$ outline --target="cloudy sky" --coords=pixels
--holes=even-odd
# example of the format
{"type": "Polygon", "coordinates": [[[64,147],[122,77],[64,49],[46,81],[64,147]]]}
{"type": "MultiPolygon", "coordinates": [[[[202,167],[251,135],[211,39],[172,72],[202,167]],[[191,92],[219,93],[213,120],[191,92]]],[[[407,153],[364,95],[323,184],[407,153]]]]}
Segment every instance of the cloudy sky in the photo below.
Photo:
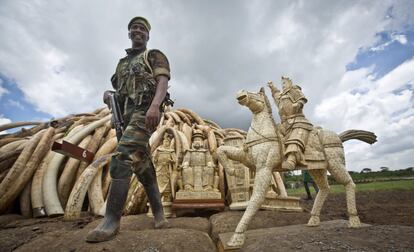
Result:
{"type": "Polygon", "coordinates": [[[236,103],[234,94],[241,89],[256,91],[270,79],[280,87],[280,75],[288,75],[302,87],[309,100],[305,110],[307,117],[315,124],[339,132],[349,129],[361,129],[373,131],[378,135],[378,142],[372,146],[354,141],[345,144],[348,170],[358,171],[367,166],[376,170],[383,166],[399,169],[414,166],[414,20],[414,5],[411,0],[401,1],[275,1],[271,0],[229,1],[137,1],[133,0],[117,1],[45,1],[1,0],[0,8],[0,124],[12,121],[31,120],[44,120],[79,112],[88,112],[102,106],[102,93],[111,87],[109,80],[119,59],[130,45],[127,35],[127,22],[134,16],[141,15],[147,17],[153,28],[150,34],[149,48],[158,48],[168,56],[172,68],[171,91],[177,107],[190,108],[202,116],[215,121],[224,127],[248,128],[251,117],[250,112],[236,103]]]}

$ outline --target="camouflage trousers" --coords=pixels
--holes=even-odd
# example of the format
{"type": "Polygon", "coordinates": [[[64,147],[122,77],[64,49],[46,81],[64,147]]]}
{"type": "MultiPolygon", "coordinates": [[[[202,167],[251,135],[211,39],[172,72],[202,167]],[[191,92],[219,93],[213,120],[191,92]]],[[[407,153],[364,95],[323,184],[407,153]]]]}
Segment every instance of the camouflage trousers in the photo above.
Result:
{"type": "Polygon", "coordinates": [[[148,142],[149,142],[150,134],[146,129],[145,124],[145,111],[139,110],[134,110],[130,116],[126,116],[125,121],[127,125],[122,136],[118,141],[118,145],[116,149],[117,155],[113,156],[110,165],[110,174],[112,178],[119,179],[123,179],[130,178],[133,172],[135,173],[142,184],[151,183],[156,174],[151,160],[148,142]]]}

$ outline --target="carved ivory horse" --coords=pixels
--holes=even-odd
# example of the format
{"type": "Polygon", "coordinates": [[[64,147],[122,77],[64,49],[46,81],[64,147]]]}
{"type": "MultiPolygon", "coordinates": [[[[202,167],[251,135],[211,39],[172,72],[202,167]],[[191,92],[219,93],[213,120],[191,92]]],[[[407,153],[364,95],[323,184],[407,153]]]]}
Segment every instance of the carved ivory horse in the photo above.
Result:
{"type": "MultiPolygon", "coordinates": [[[[240,104],[249,108],[253,114],[251,125],[248,131],[244,148],[240,148],[229,146],[220,146],[217,153],[220,162],[225,167],[232,167],[228,159],[237,160],[241,162],[251,169],[256,169],[256,174],[251,198],[245,211],[233,235],[226,245],[237,247],[243,245],[245,238],[245,232],[250,222],[264,201],[266,192],[271,180],[273,170],[280,170],[283,159],[281,138],[278,134],[277,130],[277,126],[273,119],[270,103],[262,87],[259,92],[255,93],[244,91],[240,91],[237,95],[237,99],[240,104]]],[[[327,170],[328,170],[338,183],[344,184],[346,191],[347,208],[349,217],[349,227],[356,228],[361,226],[357,213],[355,201],[355,184],[346,169],[343,148],[335,148],[325,149],[327,163],[329,164],[327,169],[320,169],[308,170],[320,189],[315,200],[311,213],[311,217],[308,222],[307,226],[318,226],[320,222],[319,216],[324,202],[329,192],[329,186],[327,176],[327,170]]],[[[374,140],[369,141],[360,136],[364,131],[353,131],[352,136],[340,137],[333,132],[322,130],[327,133],[334,136],[340,143],[350,139],[357,139],[371,143],[376,141],[374,140]]]]}

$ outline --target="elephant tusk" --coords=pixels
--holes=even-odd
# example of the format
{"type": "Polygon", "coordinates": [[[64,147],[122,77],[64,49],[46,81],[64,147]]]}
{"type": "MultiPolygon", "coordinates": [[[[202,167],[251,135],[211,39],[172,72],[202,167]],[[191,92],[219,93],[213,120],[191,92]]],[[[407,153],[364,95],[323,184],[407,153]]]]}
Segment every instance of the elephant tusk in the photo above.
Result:
{"type": "MultiPolygon", "coordinates": [[[[57,179],[59,168],[65,157],[59,153],[55,153],[50,163],[45,172],[43,183],[43,188],[48,188],[48,190],[43,190],[43,195],[46,211],[49,216],[53,216],[65,214],[58,197],[57,188],[57,179]]],[[[84,138],[97,128],[105,124],[111,117],[111,115],[107,115],[107,116],[86,126],[77,132],[72,135],[68,136],[65,140],[73,144],[77,144],[84,138]]]]}

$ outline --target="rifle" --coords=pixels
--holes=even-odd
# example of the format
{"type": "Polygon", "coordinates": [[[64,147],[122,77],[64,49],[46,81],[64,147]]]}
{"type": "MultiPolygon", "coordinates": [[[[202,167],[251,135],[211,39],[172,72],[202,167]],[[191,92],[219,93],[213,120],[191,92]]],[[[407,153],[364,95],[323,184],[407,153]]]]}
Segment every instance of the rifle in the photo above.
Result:
{"type": "Polygon", "coordinates": [[[169,92],[167,92],[165,97],[163,101],[163,105],[166,106],[172,106],[174,105],[174,101],[170,98],[170,96],[169,92]]]}
{"type": "Polygon", "coordinates": [[[104,102],[108,105],[111,111],[112,115],[112,120],[116,133],[116,134],[118,141],[121,137],[123,133],[124,129],[124,122],[119,104],[118,99],[114,91],[106,91],[104,95],[107,98],[104,98],[104,102]]]}

